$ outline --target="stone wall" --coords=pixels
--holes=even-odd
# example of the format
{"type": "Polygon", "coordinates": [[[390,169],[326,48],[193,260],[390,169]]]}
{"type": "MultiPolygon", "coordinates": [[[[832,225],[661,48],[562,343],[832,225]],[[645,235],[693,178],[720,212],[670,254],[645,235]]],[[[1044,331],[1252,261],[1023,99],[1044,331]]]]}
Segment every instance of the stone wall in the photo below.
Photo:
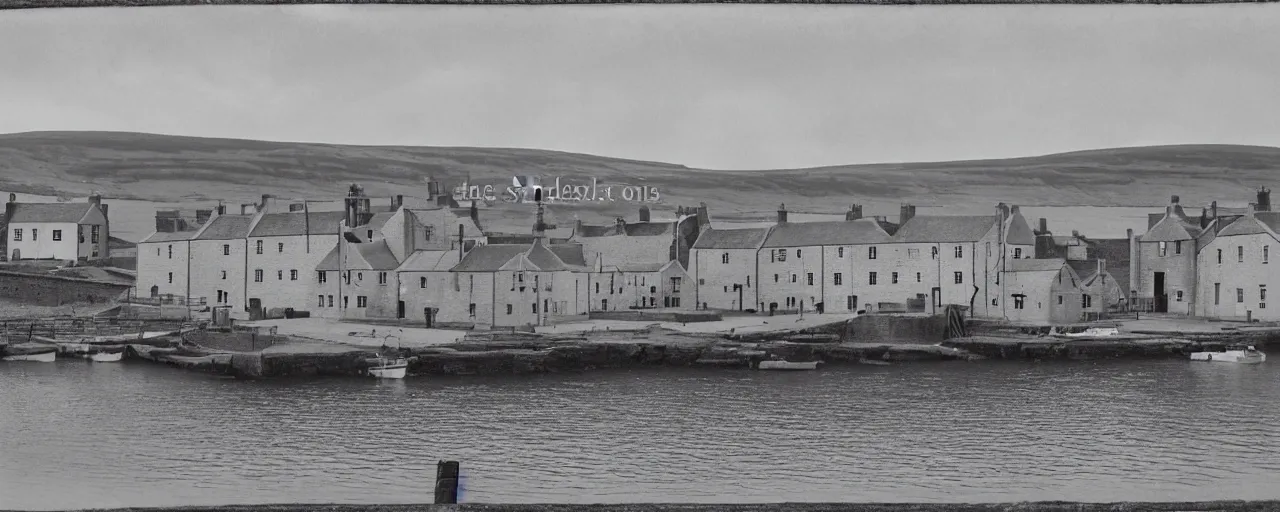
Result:
{"type": "Polygon", "coordinates": [[[940,315],[927,316],[917,315],[873,315],[860,315],[845,323],[844,340],[849,342],[870,343],[893,342],[931,344],[944,341],[946,332],[946,318],[940,315]]]}
{"type": "Polygon", "coordinates": [[[102,303],[116,300],[132,287],[125,284],[71,278],[0,271],[0,297],[11,298],[25,303],[46,306],[56,306],[73,303],[102,303]]]}
{"type": "Polygon", "coordinates": [[[104,318],[38,318],[36,319],[15,319],[0,321],[0,333],[22,335],[28,334],[49,337],[86,336],[111,336],[137,333],[142,331],[155,332],[175,331],[181,328],[182,322],[159,320],[104,318]]]}

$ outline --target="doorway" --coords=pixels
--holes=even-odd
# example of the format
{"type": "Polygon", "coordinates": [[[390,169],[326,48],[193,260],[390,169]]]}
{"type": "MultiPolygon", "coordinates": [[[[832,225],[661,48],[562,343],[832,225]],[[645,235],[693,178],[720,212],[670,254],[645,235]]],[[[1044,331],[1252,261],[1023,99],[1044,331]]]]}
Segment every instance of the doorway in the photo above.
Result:
{"type": "Polygon", "coordinates": [[[250,319],[253,320],[260,320],[264,319],[264,313],[261,301],[261,299],[255,298],[249,299],[250,319]]]}
{"type": "Polygon", "coordinates": [[[1154,272],[1153,280],[1154,290],[1154,312],[1161,313],[1166,313],[1168,310],[1168,303],[1166,289],[1165,272],[1154,272]]]}
{"type": "Polygon", "coordinates": [[[11,261],[16,261],[21,259],[21,256],[20,249],[15,248],[14,250],[13,248],[12,254],[11,261]]]}
{"type": "Polygon", "coordinates": [[[847,296],[847,309],[851,311],[855,311],[858,303],[856,295],[847,296]]]}
{"type": "Polygon", "coordinates": [[[942,304],[941,291],[941,287],[933,287],[931,290],[932,302],[934,309],[935,314],[942,304]]]}
{"type": "Polygon", "coordinates": [[[150,288],[150,297],[153,298],[157,298],[159,294],[159,290],[158,286],[154,285],[150,288]]]}
{"type": "Polygon", "coordinates": [[[402,300],[398,302],[397,317],[399,319],[405,318],[406,312],[406,306],[405,301],[402,300]]]}
{"type": "Polygon", "coordinates": [[[435,317],[437,313],[438,309],[429,307],[424,309],[424,314],[425,324],[427,328],[433,328],[435,323],[435,317]]]}

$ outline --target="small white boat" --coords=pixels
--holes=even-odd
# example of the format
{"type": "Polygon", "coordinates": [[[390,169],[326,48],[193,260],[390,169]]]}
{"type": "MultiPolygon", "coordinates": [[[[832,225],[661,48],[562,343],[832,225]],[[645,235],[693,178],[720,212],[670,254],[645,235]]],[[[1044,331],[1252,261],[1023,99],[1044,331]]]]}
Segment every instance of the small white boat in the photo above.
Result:
{"type": "Polygon", "coordinates": [[[788,370],[792,371],[799,370],[815,370],[822,361],[798,362],[791,362],[783,360],[767,360],[758,362],[757,370],[788,370]]]}
{"type": "Polygon", "coordinates": [[[1266,356],[1264,352],[1259,351],[1253,346],[1249,346],[1242,348],[1230,348],[1223,352],[1197,352],[1191,354],[1191,361],[1222,362],[1245,364],[1258,364],[1266,361],[1266,356]]]}
{"type": "Polygon", "coordinates": [[[100,352],[89,355],[90,362],[118,362],[122,360],[124,352],[120,351],[112,353],[104,352],[100,352]]]}
{"type": "Polygon", "coordinates": [[[47,351],[49,352],[15,355],[8,355],[3,358],[4,361],[19,361],[42,362],[55,362],[56,358],[56,351],[47,351]]]}
{"type": "Polygon", "coordinates": [[[403,379],[406,375],[408,362],[405,358],[392,359],[378,358],[379,363],[368,369],[370,375],[376,378],[393,379],[403,379]]]}

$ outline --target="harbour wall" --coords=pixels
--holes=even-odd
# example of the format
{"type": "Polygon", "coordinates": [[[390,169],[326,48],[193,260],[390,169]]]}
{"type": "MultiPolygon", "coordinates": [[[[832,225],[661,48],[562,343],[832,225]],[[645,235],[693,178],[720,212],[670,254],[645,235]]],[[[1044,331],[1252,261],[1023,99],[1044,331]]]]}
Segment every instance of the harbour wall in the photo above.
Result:
{"type": "Polygon", "coordinates": [[[627,504],[605,505],[515,504],[399,505],[336,505],[290,504],[113,509],[96,512],[379,512],[770,512],[778,510],[797,512],[1105,512],[1135,511],[1156,512],[1190,511],[1217,512],[1253,512],[1280,510],[1280,500],[1264,501],[1228,501],[1168,503],[1162,502],[1091,503],[1069,502],[1034,502],[995,504],[837,503],[791,503],[730,505],[714,504],[627,504]]]}
{"type": "Polygon", "coordinates": [[[23,303],[44,306],[57,306],[74,303],[105,303],[118,299],[132,287],[125,284],[48,275],[40,275],[18,272],[0,271],[0,297],[15,299],[23,303]]]}

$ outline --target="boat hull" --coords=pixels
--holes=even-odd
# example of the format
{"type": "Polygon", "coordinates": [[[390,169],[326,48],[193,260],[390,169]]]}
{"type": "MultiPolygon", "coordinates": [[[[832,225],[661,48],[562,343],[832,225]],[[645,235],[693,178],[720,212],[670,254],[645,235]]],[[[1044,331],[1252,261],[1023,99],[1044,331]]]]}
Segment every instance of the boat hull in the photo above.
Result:
{"type": "Polygon", "coordinates": [[[123,356],[123,352],[108,353],[102,352],[90,354],[89,360],[93,362],[118,362],[122,360],[123,356]]]}
{"type": "Polygon", "coordinates": [[[395,365],[397,366],[377,367],[368,369],[370,375],[376,378],[387,379],[402,379],[406,376],[407,370],[407,365],[395,365]]]}
{"type": "Polygon", "coordinates": [[[4,361],[48,362],[56,362],[56,352],[51,351],[37,354],[10,355],[3,358],[4,361]]]}
{"type": "Polygon", "coordinates": [[[817,369],[819,362],[815,361],[809,362],[768,361],[762,361],[757,364],[757,369],[762,370],[787,371],[794,371],[813,370],[817,369]]]}
{"type": "Polygon", "coordinates": [[[1242,364],[1259,364],[1266,361],[1266,355],[1261,352],[1228,351],[1224,352],[1199,352],[1191,354],[1191,361],[1219,362],[1242,364]]]}

